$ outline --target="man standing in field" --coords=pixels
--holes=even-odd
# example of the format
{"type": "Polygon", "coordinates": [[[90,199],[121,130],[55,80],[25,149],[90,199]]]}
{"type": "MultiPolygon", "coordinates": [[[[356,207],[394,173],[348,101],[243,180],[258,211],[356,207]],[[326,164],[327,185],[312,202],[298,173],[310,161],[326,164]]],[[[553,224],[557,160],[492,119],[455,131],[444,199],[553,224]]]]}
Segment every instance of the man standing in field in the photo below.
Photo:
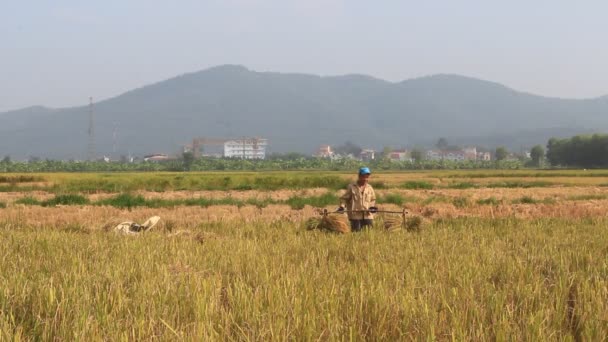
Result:
{"type": "Polygon", "coordinates": [[[372,225],[374,216],[372,215],[377,212],[375,192],[369,182],[368,184],[371,173],[370,169],[367,167],[363,167],[359,169],[358,178],[356,182],[348,185],[346,192],[344,195],[340,197],[340,207],[338,208],[338,212],[343,212],[346,210],[351,224],[351,228],[353,232],[361,231],[363,227],[367,227],[372,225]]]}

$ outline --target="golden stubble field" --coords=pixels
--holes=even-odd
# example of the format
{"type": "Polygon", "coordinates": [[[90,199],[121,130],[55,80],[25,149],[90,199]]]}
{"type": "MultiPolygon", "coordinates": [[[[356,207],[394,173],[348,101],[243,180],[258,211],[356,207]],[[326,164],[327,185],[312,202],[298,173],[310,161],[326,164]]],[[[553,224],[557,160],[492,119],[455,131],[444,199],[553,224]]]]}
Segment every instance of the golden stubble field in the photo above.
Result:
{"type": "MultiPolygon", "coordinates": [[[[319,214],[314,204],[295,209],[293,200],[340,195],[336,187],[276,185],[271,178],[294,180],[302,174],[262,175],[275,189],[245,189],[242,183],[262,184],[255,174],[214,174],[225,185],[235,184],[242,189],[205,189],[197,174],[155,175],[40,175],[35,185],[25,183],[13,184],[0,193],[0,340],[481,340],[603,340],[608,334],[608,186],[608,178],[600,172],[559,174],[513,171],[427,172],[375,175],[382,209],[399,210],[403,207],[424,219],[423,230],[417,233],[376,229],[357,234],[340,235],[304,230],[303,221],[319,214]],[[123,219],[141,222],[153,215],[161,216],[161,223],[149,232],[136,236],[121,236],[106,229],[123,219]],[[149,202],[129,207],[100,204],[127,190],[149,202]],[[87,203],[42,204],[75,187],[87,203]],[[237,201],[241,204],[181,205],[191,198],[237,201]],[[275,201],[266,205],[246,205],[250,199],[275,201]],[[165,191],[151,190],[160,184],[167,188],[167,176],[174,180],[165,191]],[[106,186],[106,190],[95,190],[95,186],[106,186]],[[100,179],[112,179],[110,186],[100,179]]],[[[337,204],[321,202],[325,208],[334,209],[337,204]]],[[[350,179],[350,175],[338,174],[338,179],[350,179]]]]}
{"type": "MultiPolygon", "coordinates": [[[[404,206],[411,215],[419,215],[431,219],[464,217],[497,218],[511,217],[527,219],[544,218],[566,218],[575,219],[608,217],[608,187],[583,186],[556,187],[515,189],[505,188],[499,189],[481,188],[460,190],[456,189],[415,190],[393,189],[380,189],[375,192],[381,197],[387,195],[398,195],[405,199],[403,204],[385,203],[379,205],[381,209],[392,210],[401,210],[404,206]],[[493,200],[489,203],[479,203],[489,199],[493,200]]],[[[93,229],[110,219],[143,220],[148,216],[159,215],[167,222],[183,228],[191,228],[205,222],[211,222],[235,220],[244,221],[267,221],[286,220],[297,222],[318,214],[315,208],[307,205],[302,209],[294,209],[285,204],[271,204],[262,208],[251,205],[240,206],[232,205],[215,205],[207,207],[183,206],[160,208],[137,207],[126,209],[95,205],[60,205],[48,207],[34,206],[16,203],[20,198],[29,197],[42,201],[53,198],[55,194],[43,191],[32,192],[10,192],[0,193],[0,202],[6,203],[6,208],[0,211],[0,221],[18,221],[23,225],[41,227],[60,227],[66,224],[82,224],[93,229]]],[[[281,201],[293,197],[317,196],[328,193],[338,196],[343,192],[319,188],[314,189],[263,191],[256,190],[240,191],[173,191],[161,192],[137,191],[133,193],[149,199],[183,200],[193,198],[245,200],[252,199],[269,199],[281,201]]],[[[83,195],[92,201],[110,198],[116,193],[98,193],[83,195]]],[[[337,203],[323,207],[332,210],[337,207],[337,203]]]]}

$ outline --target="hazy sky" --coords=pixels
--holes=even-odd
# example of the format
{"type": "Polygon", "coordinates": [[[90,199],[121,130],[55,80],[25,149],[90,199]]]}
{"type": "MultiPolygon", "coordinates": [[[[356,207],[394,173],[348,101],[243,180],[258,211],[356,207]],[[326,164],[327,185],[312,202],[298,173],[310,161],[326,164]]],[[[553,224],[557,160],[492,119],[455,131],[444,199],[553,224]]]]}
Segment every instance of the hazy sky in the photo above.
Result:
{"type": "Polygon", "coordinates": [[[62,106],[83,105],[91,95],[99,100],[117,95],[128,90],[178,75],[222,64],[241,64],[258,71],[300,72],[327,75],[354,73],[367,74],[393,81],[439,73],[455,73],[499,82],[516,89],[549,96],[570,97],[594,97],[608,94],[608,0],[515,0],[503,1],[481,0],[375,0],[105,0],[101,1],[63,0],[0,0],[0,111],[33,105],[62,106]]]}

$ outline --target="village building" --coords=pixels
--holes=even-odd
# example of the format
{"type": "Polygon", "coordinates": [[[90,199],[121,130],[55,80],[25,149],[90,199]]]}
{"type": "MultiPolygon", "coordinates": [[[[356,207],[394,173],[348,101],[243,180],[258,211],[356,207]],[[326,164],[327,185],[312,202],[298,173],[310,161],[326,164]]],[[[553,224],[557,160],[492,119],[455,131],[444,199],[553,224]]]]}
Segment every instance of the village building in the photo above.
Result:
{"type": "Polygon", "coordinates": [[[360,159],[363,161],[370,161],[375,160],[375,151],[371,149],[363,149],[360,154],[360,159]]]}
{"type": "Polygon", "coordinates": [[[396,161],[405,161],[410,159],[410,152],[407,150],[394,150],[396,151],[392,151],[388,154],[388,158],[391,160],[396,161]]]}
{"type": "Polygon", "coordinates": [[[224,143],[224,157],[229,158],[256,159],[265,159],[266,155],[267,139],[255,138],[250,139],[246,138],[244,139],[239,139],[229,140],[224,143]]]}
{"type": "Polygon", "coordinates": [[[321,145],[318,149],[316,153],[314,155],[315,157],[326,158],[330,158],[334,156],[334,152],[332,150],[330,145],[321,145]]]}
{"type": "Polygon", "coordinates": [[[477,160],[482,161],[491,161],[491,153],[489,152],[478,152],[477,155],[477,160]]]}

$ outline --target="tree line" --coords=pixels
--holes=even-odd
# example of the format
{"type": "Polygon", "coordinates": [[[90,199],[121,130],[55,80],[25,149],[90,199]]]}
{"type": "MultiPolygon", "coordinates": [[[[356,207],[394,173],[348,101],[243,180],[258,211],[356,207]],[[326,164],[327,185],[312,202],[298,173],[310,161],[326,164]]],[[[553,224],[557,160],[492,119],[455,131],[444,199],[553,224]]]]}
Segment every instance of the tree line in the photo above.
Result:
{"type": "Polygon", "coordinates": [[[116,161],[111,162],[93,161],[68,161],[46,160],[23,162],[16,162],[8,160],[0,161],[0,173],[5,172],[23,173],[28,172],[157,172],[204,171],[305,171],[309,170],[340,171],[353,171],[362,166],[368,166],[375,170],[424,170],[455,169],[516,169],[523,168],[524,164],[520,160],[488,161],[460,161],[418,160],[396,161],[384,159],[379,159],[367,162],[348,158],[336,160],[306,157],[300,157],[293,159],[274,158],[263,160],[250,160],[215,158],[203,158],[199,159],[183,158],[174,160],[158,162],[143,162],[129,163],[116,161]]]}
{"type": "Polygon", "coordinates": [[[604,134],[595,134],[591,135],[580,135],[569,138],[561,139],[553,138],[548,141],[546,157],[552,166],[578,167],[587,168],[601,168],[608,167],[608,135],[604,134]]]}
{"type": "MultiPolygon", "coordinates": [[[[380,170],[396,170],[481,169],[518,169],[528,167],[544,167],[546,162],[553,167],[566,167],[599,168],[608,167],[608,134],[596,134],[592,135],[580,135],[565,139],[552,138],[548,141],[546,149],[540,145],[534,146],[530,151],[529,156],[512,157],[509,151],[504,147],[498,147],[493,151],[494,161],[475,161],[425,160],[423,149],[412,149],[410,160],[397,161],[382,157],[368,162],[347,158],[335,160],[311,157],[296,153],[277,155],[270,155],[266,160],[249,160],[218,158],[207,158],[195,159],[185,154],[179,159],[157,162],[140,162],[114,161],[110,162],[96,161],[66,161],[31,159],[27,162],[13,161],[7,156],[0,160],[0,172],[146,172],[213,171],[272,171],[307,170],[350,171],[364,165],[380,170]]],[[[351,149],[357,146],[345,144],[344,150],[351,149]]]]}

